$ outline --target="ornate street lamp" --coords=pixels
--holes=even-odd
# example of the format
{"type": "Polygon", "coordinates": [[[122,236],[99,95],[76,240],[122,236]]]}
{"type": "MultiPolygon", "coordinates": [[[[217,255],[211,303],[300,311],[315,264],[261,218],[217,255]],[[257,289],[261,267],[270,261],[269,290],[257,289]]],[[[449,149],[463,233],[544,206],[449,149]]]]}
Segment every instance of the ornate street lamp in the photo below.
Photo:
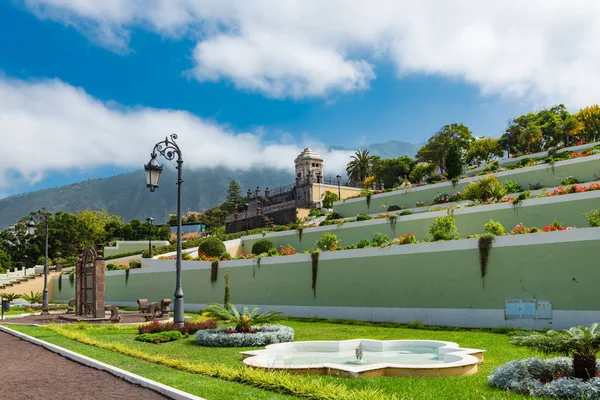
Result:
{"type": "Polygon", "coordinates": [[[338,175],[336,177],[338,188],[338,200],[342,201],[341,200],[341,177],[342,176],[338,175]]]}
{"type": "Polygon", "coordinates": [[[43,222],[45,223],[45,247],[44,270],[44,278],[43,301],[43,308],[42,313],[43,315],[48,314],[48,231],[49,219],[47,214],[45,208],[42,209],[32,214],[26,226],[26,231],[28,235],[34,236],[36,232],[36,220],[38,223],[43,222]]]}
{"type": "Polygon", "coordinates": [[[178,178],[176,183],[178,187],[177,196],[177,245],[176,268],[176,286],[174,296],[174,323],[176,327],[183,327],[184,323],[184,305],[181,274],[182,246],[182,230],[181,199],[182,169],[182,154],[180,148],[174,141],[179,137],[175,134],[173,134],[156,144],[151,155],[151,160],[144,167],[146,174],[147,187],[153,192],[157,188],[161,173],[163,168],[157,160],[157,155],[161,155],[168,160],[172,160],[177,156],[177,161],[178,178]]]}
{"type": "Polygon", "coordinates": [[[148,217],[146,220],[148,223],[149,229],[148,233],[149,247],[148,249],[149,253],[149,257],[152,258],[152,224],[154,220],[152,217],[148,217]]]}

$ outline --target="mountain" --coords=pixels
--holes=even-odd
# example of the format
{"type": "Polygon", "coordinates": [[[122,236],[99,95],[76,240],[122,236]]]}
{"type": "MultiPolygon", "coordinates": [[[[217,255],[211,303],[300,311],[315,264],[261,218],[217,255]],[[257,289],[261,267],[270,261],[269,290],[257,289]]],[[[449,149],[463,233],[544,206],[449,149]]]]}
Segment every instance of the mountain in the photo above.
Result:
{"type": "MultiPolygon", "coordinates": [[[[148,217],[153,217],[158,224],[166,221],[168,214],[176,212],[177,191],[175,186],[176,170],[166,168],[161,176],[159,188],[152,194],[146,187],[144,171],[136,171],[100,179],[92,179],[75,184],[16,195],[0,199],[0,229],[4,229],[31,212],[45,207],[50,212],[64,211],[73,213],[83,209],[99,210],[104,209],[113,214],[121,216],[126,221],[133,219],[144,220],[148,217]]],[[[255,168],[244,170],[235,170],[224,168],[198,169],[183,169],[182,212],[206,210],[223,202],[228,184],[234,179],[240,183],[244,193],[249,189],[254,190],[258,185],[263,192],[266,187],[273,188],[294,183],[293,161],[289,170],[255,168]]],[[[406,155],[414,156],[418,145],[397,141],[389,141],[384,143],[367,146],[371,153],[385,158],[406,155]]]]}

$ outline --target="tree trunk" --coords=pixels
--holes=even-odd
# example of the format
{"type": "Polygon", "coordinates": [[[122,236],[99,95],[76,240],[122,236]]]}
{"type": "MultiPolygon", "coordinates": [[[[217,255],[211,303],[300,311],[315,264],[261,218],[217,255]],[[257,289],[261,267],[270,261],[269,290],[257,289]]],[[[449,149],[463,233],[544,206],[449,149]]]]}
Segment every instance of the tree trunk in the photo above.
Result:
{"type": "Polygon", "coordinates": [[[580,355],[573,355],[573,361],[574,377],[586,380],[597,376],[596,360],[596,356],[580,355]]]}

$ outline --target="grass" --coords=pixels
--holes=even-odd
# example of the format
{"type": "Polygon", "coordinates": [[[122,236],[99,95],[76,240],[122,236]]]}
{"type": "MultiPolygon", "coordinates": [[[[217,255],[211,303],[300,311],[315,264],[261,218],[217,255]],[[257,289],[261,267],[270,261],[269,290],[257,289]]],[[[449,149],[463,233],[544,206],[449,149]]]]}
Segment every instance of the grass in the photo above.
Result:
{"type": "MultiPolygon", "coordinates": [[[[424,339],[457,342],[462,347],[486,349],[484,365],[480,365],[478,374],[466,377],[424,378],[389,378],[353,379],[324,376],[293,376],[294,384],[299,386],[317,384],[326,389],[329,385],[339,386],[340,390],[358,394],[371,390],[378,390],[382,398],[417,399],[522,399],[527,397],[494,389],[487,385],[487,378],[495,368],[511,360],[530,357],[537,354],[527,349],[509,344],[510,337],[504,334],[481,330],[447,330],[443,328],[425,329],[421,326],[412,329],[394,324],[343,323],[343,321],[321,322],[286,319],[284,323],[296,330],[296,341],[313,340],[340,340],[360,338],[381,339],[424,339]]],[[[212,378],[142,361],[138,359],[76,342],[41,328],[14,326],[18,330],[150,378],[209,399],[232,398],[291,398],[276,393],[221,379],[212,378]],[[237,387],[235,394],[223,397],[220,393],[237,387]],[[150,368],[150,375],[144,373],[144,368],[150,368]],[[197,382],[211,382],[205,386],[197,382]],[[255,391],[251,395],[243,391],[255,391]]],[[[91,339],[106,345],[116,344],[148,358],[175,360],[191,365],[200,363],[222,366],[231,371],[243,368],[239,353],[245,348],[207,348],[196,345],[193,336],[187,339],[158,345],[134,341],[138,330],[130,327],[93,327],[83,330],[71,327],[68,332],[81,332],[91,339]]]]}

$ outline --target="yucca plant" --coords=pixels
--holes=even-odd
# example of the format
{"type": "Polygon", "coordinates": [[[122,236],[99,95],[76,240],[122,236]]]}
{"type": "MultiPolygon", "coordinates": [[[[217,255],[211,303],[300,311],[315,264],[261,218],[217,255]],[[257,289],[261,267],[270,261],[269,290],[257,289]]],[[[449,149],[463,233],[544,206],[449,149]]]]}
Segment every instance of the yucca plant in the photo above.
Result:
{"type": "Polygon", "coordinates": [[[25,294],[20,295],[21,298],[31,304],[33,304],[41,302],[43,298],[43,296],[41,292],[34,293],[32,290],[29,295],[25,294]]]}
{"type": "Polygon", "coordinates": [[[574,377],[586,380],[597,376],[596,355],[600,350],[600,324],[595,323],[588,327],[574,327],[560,331],[551,330],[545,333],[533,332],[526,332],[517,334],[512,338],[511,343],[518,345],[529,347],[547,354],[552,353],[559,353],[572,357],[574,377]]]}
{"type": "Polygon", "coordinates": [[[10,293],[5,293],[0,295],[2,297],[10,302],[11,302],[17,299],[21,298],[21,296],[20,294],[10,293]]]}
{"type": "Polygon", "coordinates": [[[259,309],[255,308],[250,311],[246,306],[240,311],[231,303],[228,308],[226,308],[216,303],[208,304],[208,315],[217,319],[230,323],[236,323],[235,330],[241,333],[246,333],[250,332],[253,325],[268,323],[275,317],[281,314],[282,312],[270,311],[260,314],[258,313],[259,309]]]}

